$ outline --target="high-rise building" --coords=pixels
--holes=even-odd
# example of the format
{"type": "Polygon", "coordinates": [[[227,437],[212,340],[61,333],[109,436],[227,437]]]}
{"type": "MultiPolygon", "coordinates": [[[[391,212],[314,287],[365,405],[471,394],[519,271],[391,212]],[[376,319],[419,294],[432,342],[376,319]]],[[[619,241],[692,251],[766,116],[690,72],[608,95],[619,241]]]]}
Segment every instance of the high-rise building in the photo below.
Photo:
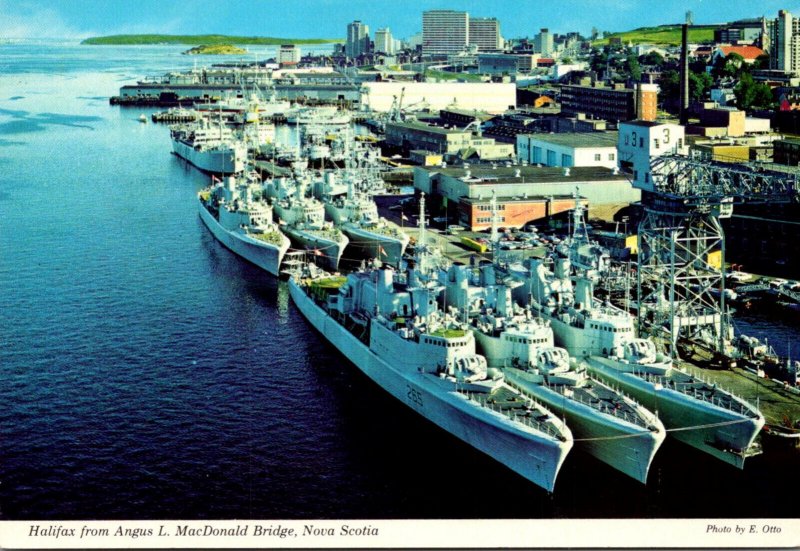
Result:
{"type": "Polygon", "coordinates": [[[387,28],[376,30],[374,40],[374,51],[390,55],[395,54],[395,44],[390,30],[387,26],[387,28]]]}
{"type": "Polygon", "coordinates": [[[780,10],[777,17],[769,26],[770,68],[793,73],[800,72],[800,20],[785,10],[780,10]]]}
{"type": "Polygon", "coordinates": [[[422,51],[423,55],[437,55],[457,53],[463,50],[469,42],[469,13],[450,10],[432,10],[423,12],[423,38],[422,51]]]}
{"type": "Polygon", "coordinates": [[[357,20],[347,25],[347,38],[345,48],[345,55],[350,58],[355,58],[361,55],[369,52],[369,45],[370,43],[368,26],[357,20]]]}
{"type": "Polygon", "coordinates": [[[534,48],[536,52],[541,54],[544,56],[551,56],[554,50],[554,38],[547,28],[542,28],[539,33],[534,38],[534,48]]]}
{"type": "Polygon", "coordinates": [[[494,51],[501,50],[503,45],[500,33],[500,22],[495,18],[469,18],[468,26],[469,30],[468,44],[477,45],[480,51],[494,51]]]}

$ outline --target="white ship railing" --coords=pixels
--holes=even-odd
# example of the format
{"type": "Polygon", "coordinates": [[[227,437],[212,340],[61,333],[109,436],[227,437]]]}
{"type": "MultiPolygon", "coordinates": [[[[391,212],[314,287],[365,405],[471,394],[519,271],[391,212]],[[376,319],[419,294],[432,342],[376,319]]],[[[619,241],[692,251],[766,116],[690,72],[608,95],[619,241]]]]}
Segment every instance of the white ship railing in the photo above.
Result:
{"type": "Polygon", "coordinates": [[[634,372],[635,375],[650,383],[661,384],[665,389],[674,391],[732,412],[751,417],[758,416],[748,404],[744,403],[744,399],[732,392],[722,388],[714,386],[711,390],[718,390],[723,394],[720,396],[715,396],[713,392],[710,396],[703,392],[698,390],[695,385],[699,383],[705,385],[714,384],[706,381],[699,377],[693,375],[694,381],[682,383],[670,380],[658,375],[648,373],[634,372]]]}
{"type": "Polygon", "coordinates": [[[456,388],[456,391],[466,396],[471,402],[507,417],[512,421],[520,423],[554,438],[561,440],[566,440],[563,432],[555,428],[552,423],[540,422],[528,415],[547,415],[543,411],[536,409],[536,404],[529,400],[524,409],[521,410],[524,414],[517,414],[518,408],[509,408],[505,409],[501,406],[487,400],[482,400],[477,396],[482,396],[484,393],[471,392],[464,389],[456,388]]]}
{"type": "MultiPolygon", "coordinates": [[[[647,429],[654,420],[650,421],[637,413],[635,414],[623,409],[615,408],[603,402],[601,398],[595,398],[597,402],[592,401],[592,399],[585,399],[578,393],[571,396],[567,396],[559,390],[566,388],[564,385],[551,385],[544,383],[544,385],[553,390],[565,398],[581,404],[600,412],[628,422],[637,426],[647,429]]],[[[526,396],[531,396],[526,390],[519,386],[509,382],[517,390],[526,396]]],[[[627,408],[631,407],[630,404],[622,403],[623,407],[627,408]]],[[[593,377],[591,380],[596,381],[593,377]]]]}

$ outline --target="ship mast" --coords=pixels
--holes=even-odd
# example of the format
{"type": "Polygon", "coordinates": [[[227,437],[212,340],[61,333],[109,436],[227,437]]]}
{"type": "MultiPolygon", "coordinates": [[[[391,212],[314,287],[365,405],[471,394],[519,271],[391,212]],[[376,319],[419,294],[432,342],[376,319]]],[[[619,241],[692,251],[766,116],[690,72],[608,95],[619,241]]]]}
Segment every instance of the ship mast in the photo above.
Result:
{"type": "Polygon", "coordinates": [[[425,233],[426,229],[425,220],[425,194],[423,191],[420,196],[420,200],[419,204],[420,208],[419,221],[419,230],[418,239],[419,245],[424,245],[425,241],[425,233]]]}

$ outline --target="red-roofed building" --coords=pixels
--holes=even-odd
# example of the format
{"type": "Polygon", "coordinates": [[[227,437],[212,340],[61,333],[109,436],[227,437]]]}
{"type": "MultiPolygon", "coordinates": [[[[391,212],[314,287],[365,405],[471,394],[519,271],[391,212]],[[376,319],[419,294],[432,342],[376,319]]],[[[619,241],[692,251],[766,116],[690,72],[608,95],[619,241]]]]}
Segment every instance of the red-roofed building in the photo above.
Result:
{"type": "Polygon", "coordinates": [[[540,67],[551,67],[555,65],[555,59],[551,58],[539,58],[537,61],[537,66],[540,67]]]}
{"type": "Polygon", "coordinates": [[[764,51],[760,48],[750,45],[744,46],[719,46],[714,52],[712,56],[712,63],[716,61],[718,57],[724,58],[733,53],[737,54],[743,57],[745,62],[751,64],[760,56],[764,54],[764,51]]]}

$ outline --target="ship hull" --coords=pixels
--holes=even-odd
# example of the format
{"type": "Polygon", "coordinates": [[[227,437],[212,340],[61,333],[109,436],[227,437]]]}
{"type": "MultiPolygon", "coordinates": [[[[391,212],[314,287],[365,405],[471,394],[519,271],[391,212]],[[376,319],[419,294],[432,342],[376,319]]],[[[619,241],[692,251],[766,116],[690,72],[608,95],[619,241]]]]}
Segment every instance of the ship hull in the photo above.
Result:
{"type": "Polygon", "coordinates": [[[324,269],[336,271],[345,248],[348,244],[348,239],[343,233],[338,241],[319,236],[311,232],[288,226],[281,226],[284,232],[297,247],[310,252],[313,254],[312,259],[316,261],[324,269]]]}
{"type": "Polygon", "coordinates": [[[416,371],[405,372],[392,366],[331,317],[299,288],[293,279],[289,281],[290,293],[295,303],[310,323],[366,375],[387,392],[430,421],[548,491],[553,491],[557,474],[571,446],[571,440],[564,441],[531,431],[524,425],[518,426],[503,415],[479,406],[454,390],[453,383],[430,374],[416,371]]]}
{"type": "Polygon", "coordinates": [[[240,172],[244,169],[246,157],[246,151],[241,148],[219,149],[212,149],[198,150],[186,143],[180,140],[172,139],[173,152],[177,155],[203,171],[219,174],[230,174],[240,172]]]}
{"type": "Polygon", "coordinates": [[[361,255],[364,255],[369,258],[377,258],[385,263],[393,265],[398,265],[404,253],[409,240],[407,236],[400,239],[384,235],[379,233],[375,233],[350,223],[346,223],[340,228],[349,238],[351,248],[357,249],[361,255]]]}
{"type": "Polygon", "coordinates": [[[666,436],[664,428],[658,420],[654,418],[654,431],[609,414],[604,414],[589,406],[568,398],[546,386],[525,379],[518,369],[505,369],[506,380],[513,386],[529,394],[555,413],[563,415],[575,438],[576,448],[589,454],[619,471],[645,484],[653,458],[666,436]]]}
{"type": "Polygon", "coordinates": [[[675,390],[654,384],[635,374],[618,369],[614,360],[596,356],[586,358],[589,369],[600,378],[620,387],[624,391],[632,396],[650,410],[655,411],[672,437],[737,467],[742,468],[753,442],[764,424],[763,415],[751,416],[726,409],[675,390]]]}
{"type": "Polygon", "coordinates": [[[234,253],[273,275],[278,276],[282,260],[289,247],[290,243],[288,239],[284,237],[280,245],[265,243],[237,232],[232,232],[224,228],[205,207],[198,199],[198,208],[201,219],[212,234],[219,242],[234,253]]]}

